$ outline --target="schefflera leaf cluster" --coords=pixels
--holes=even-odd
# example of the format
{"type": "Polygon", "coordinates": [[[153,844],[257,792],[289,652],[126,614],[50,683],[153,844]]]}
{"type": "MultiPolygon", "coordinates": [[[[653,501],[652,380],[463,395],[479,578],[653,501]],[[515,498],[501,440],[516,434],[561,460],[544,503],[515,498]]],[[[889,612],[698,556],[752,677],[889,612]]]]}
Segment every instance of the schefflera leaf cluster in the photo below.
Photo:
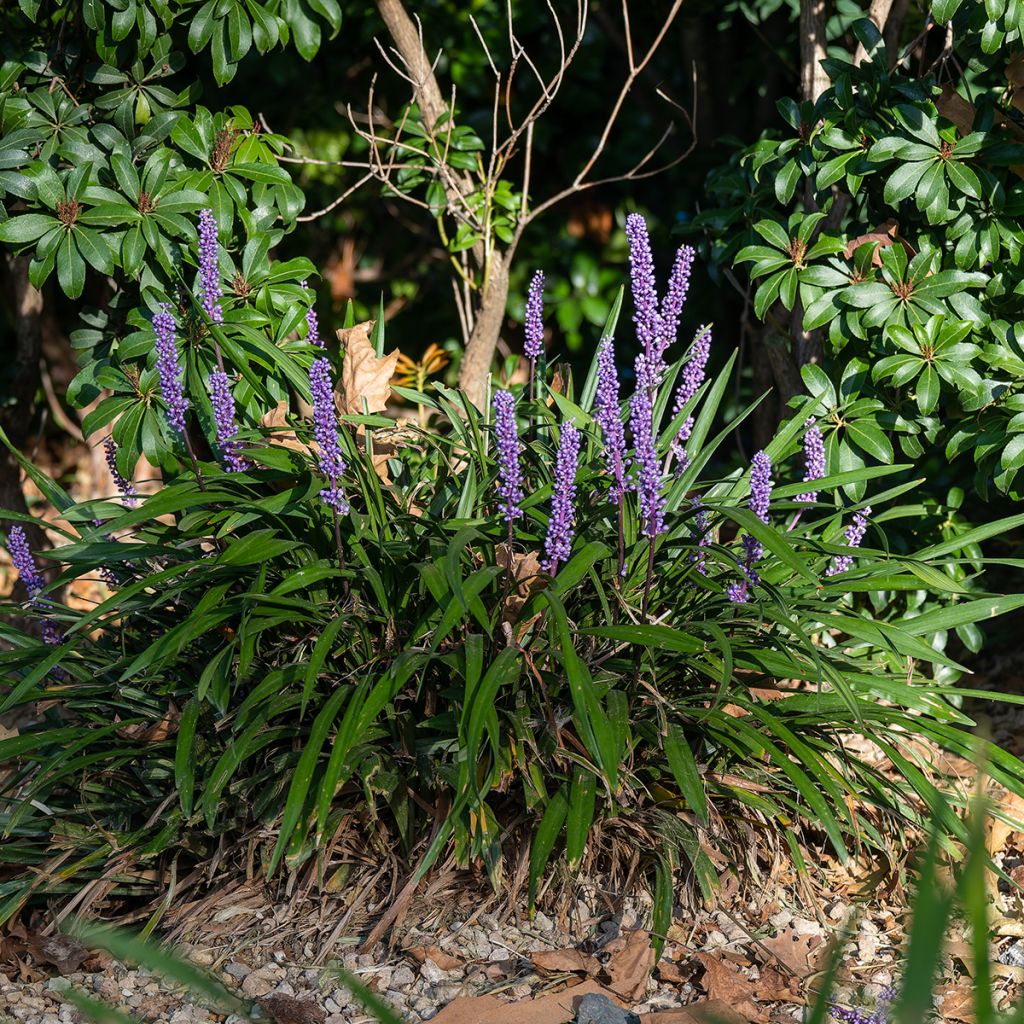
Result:
{"type": "MultiPolygon", "coordinates": [[[[621,391],[641,389],[642,402],[596,395],[617,370],[598,338],[588,375],[554,386],[546,372],[534,379],[535,399],[511,386],[512,419],[501,430],[521,438],[513,487],[490,401],[480,410],[442,384],[393,391],[425,410],[423,429],[379,413],[341,413],[318,397],[315,424],[301,416],[295,396],[308,400],[310,372],[340,379],[337,350],[294,338],[310,324],[272,318],[246,363],[231,348],[238,297],[212,295],[208,265],[169,312],[160,343],[168,394],[161,394],[152,307],[138,313],[164,469],[155,493],[119,469],[124,495],[78,503],[22,455],[22,466],[59,514],[47,585],[2,617],[4,712],[43,702],[44,714],[1,745],[0,819],[9,874],[0,884],[0,917],[107,876],[107,895],[158,893],[159,868],[174,863],[179,876],[237,837],[253,836],[255,861],[268,876],[320,859],[329,878],[341,833],[392,849],[424,873],[447,851],[502,886],[527,842],[530,899],[553,864],[599,859],[615,836],[641,844],[656,896],[654,931],[666,931],[679,871],[711,893],[724,855],[749,858],[752,833],[811,854],[826,844],[844,860],[856,843],[891,852],[894,820],[925,822],[933,783],[909,758],[908,733],[962,754],[975,746],[970,720],[954,703],[967,689],[940,685],[920,667],[959,669],[930,639],[1022,604],[1020,596],[965,595],[945,571],[953,544],[890,557],[875,523],[917,517],[913,480],[891,486],[889,466],[821,473],[820,398],[807,398],[760,454],[753,495],[750,472],[729,469],[731,440],[753,409],[724,414],[736,356],[694,389],[693,358],[706,359],[703,329],[692,347],[662,345],[669,336],[647,291],[644,328],[657,359],[621,391]],[[203,419],[212,375],[192,373],[192,359],[215,367],[218,346],[241,372],[228,382],[238,421],[203,419]],[[962,600],[920,616],[873,608],[864,595],[941,587],[962,600]],[[287,407],[280,428],[258,426],[277,401],[246,383],[269,346],[287,407]],[[617,414],[629,460],[642,429],[645,480],[623,478],[604,450],[617,414]],[[64,585],[103,575],[108,595],[88,610],[59,601],[64,585]],[[839,770],[834,755],[848,734],[866,736],[896,769],[889,774],[845,745],[839,770]],[[324,444],[335,476],[346,502],[325,501],[324,444]],[[53,644],[14,624],[13,613],[47,622],[53,644]],[[212,452],[227,425],[244,466],[212,452]],[[849,503],[842,488],[863,483],[871,500],[849,503]],[[202,318],[220,304],[224,325],[202,318]],[[728,589],[743,580],[742,604],[728,589]]],[[[1024,793],[1020,762],[991,748],[992,774],[1010,790],[1024,793]]],[[[1019,516],[972,531],[973,544],[1023,524],[1019,516]]],[[[615,338],[620,303],[615,303],[602,336],[615,338]]],[[[386,346],[380,323],[372,336],[378,357],[386,346]]]]}
{"type": "MultiPolygon", "coordinates": [[[[1024,133],[1007,98],[1021,71],[1016,49],[986,50],[986,31],[1014,39],[1019,28],[1000,24],[999,6],[968,0],[934,7],[935,19],[954,22],[952,59],[921,67],[888,52],[871,21],[856,22],[850,35],[850,57],[832,56],[823,62],[832,84],[816,102],[779,101],[782,130],[744,150],[708,180],[722,207],[708,206],[694,221],[716,263],[738,263],[750,274],[754,312],[779,346],[788,344],[795,374],[807,338],[821,349],[827,375],[835,383],[854,365],[842,395],[910,458],[952,461],[958,480],[942,474],[942,490],[932,498],[943,505],[951,482],[972,486],[985,498],[997,491],[1019,497],[1024,445],[1020,440],[1024,357],[1018,325],[1024,320],[1024,235],[1019,224],[1024,208],[1024,133]],[[867,58],[855,66],[852,47],[862,43],[867,58]],[[943,344],[910,342],[923,331],[943,344]],[[909,354],[919,355],[926,365],[912,369],[909,354]],[[957,78],[963,68],[970,68],[970,84],[957,78]]],[[[838,434],[829,469],[892,461],[892,444],[871,443],[839,413],[825,417],[827,429],[838,434]]]]}

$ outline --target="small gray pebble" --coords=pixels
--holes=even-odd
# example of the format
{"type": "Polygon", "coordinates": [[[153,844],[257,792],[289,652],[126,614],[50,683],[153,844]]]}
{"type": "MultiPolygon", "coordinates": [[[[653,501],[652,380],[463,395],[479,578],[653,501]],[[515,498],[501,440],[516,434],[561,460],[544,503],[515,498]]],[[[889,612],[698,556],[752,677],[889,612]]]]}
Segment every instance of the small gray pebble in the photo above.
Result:
{"type": "Polygon", "coordinates": [[[590,993],[583,996],[579,1004],[576,1020],[576,1024],[640,1024],[640,1018],[636,1015],[625,1011],[617,1006],[605,995],[590,993]]]}

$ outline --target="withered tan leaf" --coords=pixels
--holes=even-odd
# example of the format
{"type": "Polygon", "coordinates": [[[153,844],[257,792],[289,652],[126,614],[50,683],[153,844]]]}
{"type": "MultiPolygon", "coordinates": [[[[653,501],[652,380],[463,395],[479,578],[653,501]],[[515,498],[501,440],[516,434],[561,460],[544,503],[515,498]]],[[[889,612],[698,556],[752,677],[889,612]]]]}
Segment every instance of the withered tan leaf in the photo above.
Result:
{"type": "Polygon", "coordinates": [[[274,408],[263,415],[260,420],[260,426],[268,431],[266,438],[271,445],[278,445],[297,451],[304,452],[309,451],[307,447],[290,428],[287,423],[287,415],[289,408],[288,400],[282,399],[274,408]]]}
{"type": "MultiPolygon", "coordinates": [[[[615,951],[604,967],[610,979],[609,987],[624,998],[637,1002],[645,997],[648,978],[655,965],[655,952],[652,946],[650,933],[643,930],[635,930],[625,936],[620,948],[615,951]]],[[[606,949],[614,944],[609,943],[606,949]]]]}
{"type": "Polygon", "coordinates": [[[510,549],[508,543],[500,543],[496,549],[495,556],[497,564],[505,570],[510,570],[515,584],[514,588],[510,588],[503,608],[503,621],[510,623],[516,622],[524,605],[534,593],[545,585],[545,579],[542,574],[538,552],[518,552],[510,549]]]}
{"type": "Polygon", "coordinates": [[[374,325],[372,320],[351,327],[339,329],[337,333],[344,355],[341,376],[337,390],[338,407],[343,414],[358,414],[378,412],[385,409],[391,392],[390,385],[400,354],[398,348],[379,358],[369,337],[374,325]]]}

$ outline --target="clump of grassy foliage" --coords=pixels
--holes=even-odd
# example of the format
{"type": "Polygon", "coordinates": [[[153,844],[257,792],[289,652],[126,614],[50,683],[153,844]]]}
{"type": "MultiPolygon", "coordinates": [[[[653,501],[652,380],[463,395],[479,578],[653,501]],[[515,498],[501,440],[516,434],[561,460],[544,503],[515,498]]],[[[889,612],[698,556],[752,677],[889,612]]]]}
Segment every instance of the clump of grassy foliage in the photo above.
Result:
{"type": "MultiPolygon", "coordinates": [[[[497,443],[492,402],[481,411],[439,383],[424,392],[396,389],[427,412],[428,429],[406,424],[396,447],[393,420],[377,413],[326,412],[316,393],[337,362],[314,344],[282,343],[274,354],[293,396],[315,405],[315,426],[288,412],[297,443],[278,444],[280,431],[232,420],[223,393],[212,411],[202,375],[185,373],[174,392],[175,326],[160,318],[140,384],[149,388],[148,415],[159,411],[158,377],[172,418],[161,416],[162,482],[154,494],[78,502],[24,458],[25,469],[56,509],[64,543],[44,556],[59,571],[21,612],[48,623],[50,644],[4,618],[0,712],[34,707],[33,724],[0,743],[0,823],[5,839],[0,921],[34,898],[68,896],[99,877],[113,896],[146,896],[154,868],[202,862],[228,840],[259,831],[259,868],[269,876],[321,857],[341,828],[387,829],[421,875],[444,853],[482,867],[500,887],[509,857],[528,841],[530,903],[554,858],[578,867],[596,822],[623,822],[649,836],[658,931],[664,931],[679,868],[710,893],[718,879],[707,848],[728,848],[738,819],[787,842],[794,853],[827,845],[843,860],[856,844],[885,851],[903,830],[932,816],[936,792],[927,758],[905,742],[910,735],[964,754],[972,722],[955,704],[970,689],[938,685],[926,666],[958,667],[939,642],[946,632],[1022,604],[1021,596],[962,595],[954,573],[964,538],[893,557],[885,551],[886,524],[917,515],[906,466],[855,469],[814,479],[812,502],[800,450],[818,400],[803,399],[748,472],[727,470],[730,440],[753,408],[722,414],[735,359],[710,381],[694,378],[695,347],[668,354],[611,417],[596,357],[586,378],[554,386],[541,357],[512,415],[521,492],[509,514],[508,440],[497,443]],[[88,612],[61,605],[56,595],[75,579],[101,573],[110,595],[88,612]],[[893,595],[922,589],[941,593],[949,603],[913,618],[894,611],[893,595]],[[624,427],[627,486],[621,488],[606,458],[615,419],[624,427]],[[889,774],[843,742],[852,735],[869,740],[897,769],[889,774]],[[574,473],[563,442],[571,425],[579,434],[574,473]],[[189,407],[201,413],[177,433],[189,407]],[[850,486],[865,496],[848,505],[850,486]]],[[[207,317],[208,294],[180,317],[188,360],[219,357],[227,329],[207,317]]],[[[1024,773],[1017,759],[991,748],[992,776],[1024,794],[1024,773]]],[[[972,544],[1024,523],[1018,516],[973,529],[972,544]]],[[[964,833],[954,814],[939,821],[951,836],[964,833]]],[[[386,346],[380,324],[372,335],[378,357],[386,346]]],[[[226,325],[246,311],[217,309],[226,325]]],[[[616,331],[618,302],[603,333],[616,331]]]]}

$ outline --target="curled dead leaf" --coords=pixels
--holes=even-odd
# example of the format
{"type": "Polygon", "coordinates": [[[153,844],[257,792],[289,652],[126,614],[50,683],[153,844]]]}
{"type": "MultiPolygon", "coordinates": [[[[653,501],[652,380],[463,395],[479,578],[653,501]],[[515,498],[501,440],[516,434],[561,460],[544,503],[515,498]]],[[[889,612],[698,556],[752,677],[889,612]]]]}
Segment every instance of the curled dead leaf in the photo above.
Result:
{"type": "Polygon", "coordinates": [[[534,967],[543,974],[572,973],[581,973],[593,976],[601,970],[601,964],[595,957],[587,955],[575,949],[561,949],[559,950],[544,950],[531,953],[530,958],[534,967]]]}
{"type": "Polygon", "coordinates": [[[155,743],[165,740],[177,733],[181,715],[180,711],[172,700],[169,705],[167,710],[158,722],[152,724],[138,723],[127,725],[116,731],[119,736],[129,739],[155,743]]]}
{"type": "Polygon", "coordinates": [[[654,967],[655,961],[655,952],[652,946],[650,933],[643,930],[637,930],[608,944],[605,948],[618,947],[605,965],[605,970],[610,979],[609,987],[625,999],[639,1002],[645,998],[648,979],[654,967]]]}
{"type": "Polygon", "coordinates": [[[311,1000],[304,1000],[281,994],[273,994],[259,1000],[259,1005],[270,1018],[277,1024],[324,1024],[326,1017],[326,1011],[311,1000]]]}
{"type": "Polygon", "coordinates": [[[463,961],[447,953],[436,946],[425,947],[421,946],[415,946],[407,949],[408,954],[418,963],[423,964],[429,958],[437,967],[444,971],[448,971],[463,966],[463,961]]]}
{"type": "Polygon", "coordinates": [[[360,415],[385,410],[391,392],[390,385],[400,354],[397,349],[379,358],[369,336],[376,322],[367,321],[349,328],[338,329],[337,333],[344,355],[341,376],[337,390],[337,403],[342,414],[360,415]]]}
{"type": "Polygon", "coordinates": [[[281,400],[274,408],[263,415],[258,424],[267,431],[266,439],[269,444],[281,446],[305,453],[309,450],[287,423],[287,415],[289,408],[288,400],[281,400]]]}
{"type": "Polygon", "coordinates": [[[497,546],[495,554],[496,562],[501,568],[511,572],[515,587],[510,587],[504,604],[502,617],[504,621],[511,624],[517,622],[522,608],[533,594],[544,587],[545,580],[541,573],[540,559],[537,552],[520,552],[512,550],[506,542],[497,546]]]}

